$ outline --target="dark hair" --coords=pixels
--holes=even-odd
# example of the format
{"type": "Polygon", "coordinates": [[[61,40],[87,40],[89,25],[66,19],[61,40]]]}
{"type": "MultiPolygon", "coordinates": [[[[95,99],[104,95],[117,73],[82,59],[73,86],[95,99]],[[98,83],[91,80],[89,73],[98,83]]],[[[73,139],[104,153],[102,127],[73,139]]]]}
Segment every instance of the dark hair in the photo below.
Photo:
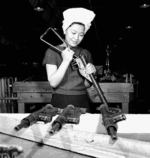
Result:
{"type": "Polygon", "coordinates": [[[77,24],[81,25],[85,27],[85,25],[83,23],[79,22],[73,22],[72,24],[71,22],[71,26],[70,24],[68,28],[72,26],[73,24],[77,24]]]}

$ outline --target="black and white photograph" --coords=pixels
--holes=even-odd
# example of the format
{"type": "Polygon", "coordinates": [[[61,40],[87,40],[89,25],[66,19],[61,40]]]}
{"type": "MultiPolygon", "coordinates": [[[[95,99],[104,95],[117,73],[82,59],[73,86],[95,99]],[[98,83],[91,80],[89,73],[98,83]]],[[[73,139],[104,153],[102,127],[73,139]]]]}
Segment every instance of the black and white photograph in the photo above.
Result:
{"type": "Polygon", "coordinates": [[[149,71],[150,33],[150,0],[46,0],[2,0],[0,3],[0,158],[92,158],[150,158],[150,128],[149,124],[150,120],[149,83],[150,78],[149,71]]]}

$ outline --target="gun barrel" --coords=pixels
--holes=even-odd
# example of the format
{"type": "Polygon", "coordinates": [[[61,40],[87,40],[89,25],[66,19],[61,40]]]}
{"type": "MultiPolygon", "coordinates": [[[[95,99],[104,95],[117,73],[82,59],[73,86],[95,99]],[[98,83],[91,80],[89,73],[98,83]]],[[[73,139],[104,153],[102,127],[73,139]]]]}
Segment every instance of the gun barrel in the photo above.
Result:
{"type": "Polygon", "coordinates": [[[13,128],[17,131],[18,131],[22,129],[24,127],[20,124],[15,127],[13,128]]]}
{"type": "Polygon", "coordinates": [[[49,132],[50,134],[54,134],[56,132],[54,131],[59,131],[62,125],[58,122],[56,122],[53,126],[51,130],[49,132]]]}
{"type": "Polygon", "coordinates": [[[23,119],[20,124],[13,128],[17,131],[18,131],[22,129],[23,128],[25,128],[29,126],[30,124],[29,120],[27,119],[23,119]]]}
{"type": "Polygon", "coordinates": [[[57,117],[56,120],[54,120],[53,124],[52,122],[52,127],[50,131],[49,132],[50,134],[54,134],[55,132],[60,130],[62,127],[67,121],[65,116],[61,116],[61,115],[57,117]]]}
{"type": "Polygon", "coordinates": [[[71,112],[74,108],[74,106],[73,105],[69,105],[65,108],[64,109],[60,115],[55,119],[57,120],[54,120],[53,124],[52,122],[52,127],[50,131],[48,132],[52,134],[56,133],[55,132],[55,131],[59,131],[65,123],[69,123],[67,121],[67,119],[71,112]]]}
{"type": "Polygon", "coordinates": [[[117,138],[117,131],[115,127],[111,126],[107,128],[107,131],[110,136],[111,136],[112,140],[116,140],[117,138]]]}

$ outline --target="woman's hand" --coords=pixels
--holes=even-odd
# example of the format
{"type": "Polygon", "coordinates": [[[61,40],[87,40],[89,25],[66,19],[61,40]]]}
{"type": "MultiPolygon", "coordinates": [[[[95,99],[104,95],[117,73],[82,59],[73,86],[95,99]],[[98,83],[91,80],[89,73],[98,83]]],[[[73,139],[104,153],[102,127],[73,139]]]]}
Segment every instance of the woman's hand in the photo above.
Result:
{"type": "Polygon", "coordinates": [[[86,70],[86,72],[89,76],[89,74],[93,74],[96,73],[96,69],[94,65],[92,63],[88,63],[85,68],[86,70]]]}
{"type": "Polygon", "coordinates": [[[83,66],[82,65],[79,69],[80,74],[85,77],[85,78],[91,82],[92,82],[90,76],[88,75],[93,74],[96,72],[96,68],[95,67],[92,63],[88,63],[85,67],[83,66]]]}
{"type": "Polygon", "coordinates": [[[63,61],[71,62],[73,58],[74,52],[75,51],[73,51],[69,48],[65,48],[67,49],[63,50],[61,56],[62,54],[63,61]]]}

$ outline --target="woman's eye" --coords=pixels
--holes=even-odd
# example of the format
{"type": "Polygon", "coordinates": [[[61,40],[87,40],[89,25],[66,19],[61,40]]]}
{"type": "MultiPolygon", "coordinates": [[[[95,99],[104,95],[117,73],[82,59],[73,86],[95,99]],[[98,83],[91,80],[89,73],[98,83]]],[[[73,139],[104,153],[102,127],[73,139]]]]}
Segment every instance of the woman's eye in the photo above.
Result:
{"type": "Polygon", "coordinates": [[[80,34],[80,37],[84,37],[83,33],[81,36],[80,34]]]}

